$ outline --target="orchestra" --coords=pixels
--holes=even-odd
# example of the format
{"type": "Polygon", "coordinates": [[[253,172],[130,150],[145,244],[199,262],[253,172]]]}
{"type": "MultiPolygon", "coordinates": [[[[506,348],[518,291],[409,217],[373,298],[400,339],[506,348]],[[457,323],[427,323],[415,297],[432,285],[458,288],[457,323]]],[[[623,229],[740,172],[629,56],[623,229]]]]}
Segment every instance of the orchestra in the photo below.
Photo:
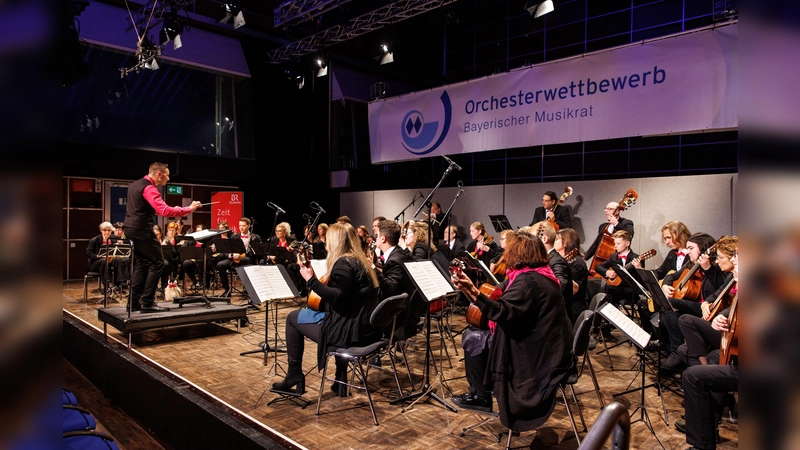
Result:
{"type": "MultiPolygon", "coordinates": [[[[290,280],[307,300],[290,313],[283,333],[289,348],[288,369],[283,380],[273,384],[273,391],[300,396],[306,392],[302,342],[305,338],[318,343],[318,365],[331,346],[367,345],[379,338],[374,329],[360,328],[355,317],[363,318],[378,300],[407,291],[412,300],[397,320],[406,335],[416,334],[428,310],[404,263],[431,260],[436,252],[455,262],[464,257],[487,268],[485,272],[460,266],[448,280],[456,293],[469,301],[462,337],[468,392],[450,397],[450,403],[467,410],[491,412],[496,404],[503,424],[516,431],[534,428],[548,415],[554,401],[553,380],[561,380],[569,363],[570,328],[589,304],[590,283],[619,309],[629,304],[639,309],[640,325],[656,344],[664,375],[691,369],[691,377],[684,378],[685,389],[700,389],[693,380],[718,373],[691,367],[703,365],[738,365],[738,334],[734,334],[737,286],[731,277],[738,260],[737,237],[728,235],[716,240],[707,233],[691,233],[685,223],[675,219],[654,227],[665,249],[661,264],[653,270],[674,310],[664,313],[636,296],[619,270],[634,274],[645,266],[643,261],[659,253],[654,249],[633,248],[634,222],[619,215],[638,201],[638,194],[630,188],[621,201],[606,203],[604,222],[585,241],[574,228],[573,210],[562,204],[573,191],[569,187],[559,199],[553,191],[545,192],[531,224],[517,230],[497,229],[494,236],[480,221],[466,222],[463,218],[443,213],[438,202],[418,219],[399,221],[376,215],[370,225],[356,225],[349,217],[359,217],[355,212],[333,218],[332,226],[304,213],[303,238],[294,239],[289,221],[280,221],[266,240],[251,231],[251,218],[244,217],[239,220],[239,232],[229,237],[244,242],[244,254],[215,254],[209,272],[216,268],[224,289],[223,297],[231,297],[232,287],[227,274],[236,267],[249,264],[285,265],[290,280]],[[531,305],[548,305],[538,318],[551,332],[536,334],[536,343],[518,340],[517,332],[536,324],[517,321],[515,315],[532,315],[531,305]],[[501,382],[490,374],[510,370],[501,362],[523,356],[540,363],[516,365],[501,382]],[[508,392],[526,388],[526,402],[508,402],[508,392]],[[327,260],[329,273],[315,273],[311,259],[327,260]],[[519,375],[544,379],[542,386],[527,386],[519,375]],[[469,230],[465,242],[458,240],[459,228],[469,230]],[[316,307],[311,308],[311,295],[318,297],[316,307]],[[347,295],[358,299],[357,304],[347,303],[347,295]],[[287,252],[269,251],[273,246],[287,252]]],[[[687,433],[687,442],[708,443],[709,420],[690,424],[688,418],[699,413],[694,405],[686,405],[687,420],[676,423],[679,430],[687,433]]],[[[193,267],[176,267],[175,261],[165,261],[169,276],[188,277],[191,286],[200,287],[193,267]]],[[[162,245],[180,246],[178,222],[168,223],[162,245]]],[[[347,365],[337,360],[335,380],[344,382],[350,376],[347,365]]],[[[101,239],[114,239],[112,225],[103,223],[101,239]]],[[[341,383],[333,385],[336,396],[349,395],[341,383]]],[[[716,393],[691,393],[695,396],[706,395],[716,402],[716,393]]],[[[89,259],[99,261],[93,248],[89,259]]]]}

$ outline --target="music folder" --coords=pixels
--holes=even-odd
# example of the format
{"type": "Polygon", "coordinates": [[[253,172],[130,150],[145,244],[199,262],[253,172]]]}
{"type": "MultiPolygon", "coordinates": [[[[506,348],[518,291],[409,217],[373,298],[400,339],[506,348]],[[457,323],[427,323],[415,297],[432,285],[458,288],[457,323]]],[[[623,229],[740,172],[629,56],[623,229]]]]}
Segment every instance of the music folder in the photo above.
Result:
{"type": "Polygon", "coordinates": [[[288,273],[283,265],[249,265],[237,267],[236,270],[240,278],[251,298],[251,302],[256,305],[273,300],[288,299],[300,297],[299,291],[289,277],[288,273]]]}
{"type": "Polygon", "coordinates": [[[295,258],[293,254],[288,249],[284,247],[280,247],[272,245],[268,252],[268,256],[274,256],[276,264],[282,264],[294,262],[295,258]]]}
{"type": "Polygon", "coordinates": [[[504,230],[509,229],[507,230],[512,230],[512,227],[509,221],[505,215],[489,215],[490,220],[496,232],[499,233],[504,230]]]}
{"type": "Polygon", "coordinates": [[[650,293],[650,298],[652,298],[654,304],[660,311],[676,311],[662,290],[657,277],[653,270],[636,268],[637,273],[650,293]]]}
{"type": "Polygon", "coordinates": [[[619,310],[615,305],[605,302],[596,309],[597,314],[598,313],[624,333],[627,337],[641,349],[645,348],[649,343],[651,335],[647,332],[619,310]]]}
{"type": "Polygon", "coordinates": [[[450,281],[431,260],[423,260],[425,261],[405,262],[404,267],[418,289],[424,299],[428,302],[430,302],[459,292],[453,286],[450,281]]]}

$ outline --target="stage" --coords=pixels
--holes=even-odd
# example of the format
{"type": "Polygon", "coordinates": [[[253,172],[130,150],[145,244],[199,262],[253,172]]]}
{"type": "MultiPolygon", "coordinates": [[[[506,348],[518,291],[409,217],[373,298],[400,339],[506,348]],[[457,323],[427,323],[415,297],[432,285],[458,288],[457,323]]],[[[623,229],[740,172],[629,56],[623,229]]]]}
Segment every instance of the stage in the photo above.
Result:
{"type": "MultiPolygon", "coordinates": [[[[398,396],[391,373],[372,369],[369,374],[379,426],[374,426],[365,394],[356,390],[350,398],[337,398],[325,384],[319,417],[315,413],[321,374],[315,369],[316,343],[306,340],[304,359],[307,392],[302,398],[313,403],[304,409],[288,401],[266,405],[277,396],[269,391],[272,383],[282,380],[286,366],[286,353],[269,354],[265,366],[263,353],[239,354],[260,348],[266,337],[272,347],[276,328],[283,337],[284,320],[287,313],[298,308],[301,301],[286,300],[277,304],[277,318],[268,317],[263,304],[259,310],[246,307],[246,300],[236,293],[231,304],[211,303],[215,313],[234,307],[232,314],[245,314],[249,323],[237,332],[238,316],[186,324],[164,322],[156,328],[134,329],[133,321],[121,326],[114,311],[124,310],[124,304],[110,303],[108,309],[100,311],[101,292],[91,288],[88,305],[83,302],[83,281],[64,282],[63,303],[65,329],[64,357],[91,379],[114,389],[103,393],[113,401],[121,397],[119,407],[140,421],[144,404],[170,410],[169,390],[209,411],[207,420],[217,420],[241,435],[253,437],[243,447],[269,447],[337,449],[344,448],[374,449],[398,446],[415,449],[442,448],[502,448],[506,443],[496,444],[494,434],[506,431],[497,421],[459,435],[482,418],[466,411],[450,412],[429,396],[407,409],[390,403],[398,396]],[[123,363],[142,364],[160,384],[135,399],[119,393],[128,389],[114,385],[108,370],[96,367],[95,352],[106,352],[123,363]],[[116,325],[132,331],[130,354],[127,349],[128,338],[116,325]],[[107,335],[103,334],[103,324],[108,322],[107,335]],[[196,399],[185,396],[188,389],[196,399]]],[[[635,347],[624,344],[610,350],[614,371],[606,354],[597,355],[602,345],[590,353],[605,402],[620,401],[632,411],[639,405],[640,391],[616,397],[617,393],[641,386],[635,347]]],[[[685,436],[673,427],[683,412],[680,395],[665,390],[664,399],[670,425],[666,425],[661,400],[655,388],[647,388],[645,404],[656,434],[668,449],[687,447],[685,436]]],[[[578,449],[564,405],[559,402],[549,420],[535,432],[526,432],[512,440],[512,446],[555,449],[578,449]]],[[[443,381],[435,392],[446,399],[467,391],[459,336],[444,342],[450,358],[442,353],[443,381]]],[[[591,427],[601,410],[587,369],[575,387],[587,425],[591,427]]],[[[417,389],[423,377],[425,338],[421,334],[412,340],[407,353],[417,389]]],[[[631,448],[657,448],[659,443],[643,423],[633,423],[631,448]]],[[[720,449],[738,448],[738,426],[722,421],[720,449]]],[[[162,430],[169,434],[171,428],[182,427],[187,434],[210,434],[211,426],[180,419],[162,430]]],[[[456,313],[451,319],[451,329],[456,333],[465,327],[464,315],[456,313]]],[[[437,334],[432,335],[431,346],[437,362],[442,348],[437,334]]],[[[411,393],[404,366],[397,367],[405,393],[411,393]]],[[[201,304],[186,304],[181,310],[205,309],[201,304]]],[[[571,406],[580,433],[582,428],[575,404],[571,406]]],[[[162,318],[142,319],[154,324],[162,318]]],[[[656,378],[648,374],[648,384],[656,378]]],[[[286,348],[279,340],[277,348],[286,348]]]]}

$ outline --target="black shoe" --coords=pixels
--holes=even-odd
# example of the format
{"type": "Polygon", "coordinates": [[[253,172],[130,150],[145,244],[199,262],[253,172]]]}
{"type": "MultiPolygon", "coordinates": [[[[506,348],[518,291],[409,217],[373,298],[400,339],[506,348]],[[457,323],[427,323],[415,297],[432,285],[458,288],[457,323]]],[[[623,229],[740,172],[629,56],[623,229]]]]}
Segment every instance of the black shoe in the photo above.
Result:
{"type": "MultiPolygon", "coordinates": [[[[133,306],[132,310],[135,311],[140,311],[141,309],[141,305],[138,303],[134,303],[133,306]]],[[[129,307],[127,305],[126,307],[126,311],[129,311],[129,307]]]]}
{"type": "Polygon", "coordinates": [[[347,390],[348,386],[343,383],[347,383],[347,369],[341,371],[337,369],[335,379],[340,383],[334,382],[331,386],[331,391],[340,397],[347,397],[347,390]]]}
{"type": "MultiPolygon", "coordinates": [[[[686,424],[685,420],[679,420],[675,422],[675,428],[682,433],[686,434],[686,424]]],[[[720,444],[720,440],[719,429],[715,430],[715,442],[720,444]]],[[[695,448],[697,447],[693,447],[691,448],[695,448]]]]}
{"type": "Polygon", "coordinates": [[[471,393],[455,396],[451,398],[452,402],[461,408],[486,412],[492,412],[492,402],[491,397],[488,399],[483,398],[471,393]]]}
{"type": "Polygon", "coordinates": [[[291,374],[287,374],[283,382],[275,383],[273,385],[272,390],[287,393],[298,395],[301,395],[305,393],[305,376],[301,373],[296,375],[291,374]]]}
{"type": "Polygon", "coordinates": [[[686,361],[677,354],[673,352],[669,356],[667,360],[661,364],[661,371],[668,373],[673,373],[678,372],[684,370],[687,366],[686,361]]]}
{"type": "Polygon", "coordinates": [[[144,313],[165,312],[170,311],[170,308],[166,307],[161,307],[154,303],[150,304],[146,304],[141,306],[141,312],[144,313]]]}

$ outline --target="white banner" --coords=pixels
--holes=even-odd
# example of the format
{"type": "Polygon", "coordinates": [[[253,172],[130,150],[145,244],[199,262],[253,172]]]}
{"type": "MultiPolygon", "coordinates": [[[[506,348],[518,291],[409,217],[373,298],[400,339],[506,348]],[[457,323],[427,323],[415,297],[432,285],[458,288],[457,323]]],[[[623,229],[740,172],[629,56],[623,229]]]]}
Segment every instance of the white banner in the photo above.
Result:
{"type": "Polygon", "coordinates": [[[444,87],[376,101],[369,104],[369,125],[372,164],[377,164],[425,157],[540,145],[628,137],[729,129],[738,127],[738,68],[737,64],[738,24],[665,38],[644,44],[619,48],[444,87]]]}

